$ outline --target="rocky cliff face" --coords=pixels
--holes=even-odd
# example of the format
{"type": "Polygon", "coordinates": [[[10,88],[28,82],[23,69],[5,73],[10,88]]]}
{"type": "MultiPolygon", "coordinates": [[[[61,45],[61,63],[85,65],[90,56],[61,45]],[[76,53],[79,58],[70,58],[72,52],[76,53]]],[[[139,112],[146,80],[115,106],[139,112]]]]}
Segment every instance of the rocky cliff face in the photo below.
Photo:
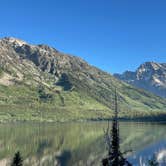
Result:
{"type": "Polygon", "coordinates": [[[159,63],[151,62],[147,62],[143,64],[134,72],[128,71],[127,71],[122,74],[115,74],[114,76],[119,79],[124,81],[137,87],[142,88],[162,97],[166,97],[166,63],[159,63]]]}
{"type": "Polygon", "coordinates": [[[43,72],[54,75],[57,79],[64,73],[68,73],[73,72],[79,77],[84,77],[91,78],[91,79],[96,76],[101,75],[105,73],[100,70],[87,64],[85,61],[78,57],[69,55],[68,54],[64,54],[58,51],[57,50],[46,45],[32,45],[28,44],[25,42],[18,39],[12,38],[5,38],[0,41],[0,55],[1,59],[0,61],[1,67],[9,67],[13,66],[13,69],[22,66],[22,63],[32,65],[31,67],[43,72]]]}
{"type": "MultiPolygon", "coordinates": [[[[44,106],[53,110],[54,110],[56,106],[57,112],[51,111],[52,118],[60,120],[56,117],[67,118],[98,118],[106,118],[111,116],[111,112],[107,111],[113,108],[113,104],[112,100],[116,86],[119,95],[120,105],[123,111],[121,116],[142,116],[142,110],[145,110],[149,114],[148,110],[159,110],[164,111],[166,106],[164,100],[149,93],[131,86],[116,79],[111,75],[97,68],[90,65],[79,57],[74,56],[62,53],[55,49],[46,45],[35,45],[29,44],[21,40],[14,38],[4,38],[0,40],[0,104],[12,104],[21,109],[22,104],[26,107],[38,107],[38,103],[42,108],[44,106]],[[63,111],[60,113],[57,111],[61,110],[63,111]],[[5,87],[1,87],[1,85],[5,85],[5,87]]],[[[47,120],[49,114],[45,114],[47,120]]],[[[35,111],[32,115],[36,115],[35,111]]],[[[10,117],[14,117],[13,113],[10,117]]]]}

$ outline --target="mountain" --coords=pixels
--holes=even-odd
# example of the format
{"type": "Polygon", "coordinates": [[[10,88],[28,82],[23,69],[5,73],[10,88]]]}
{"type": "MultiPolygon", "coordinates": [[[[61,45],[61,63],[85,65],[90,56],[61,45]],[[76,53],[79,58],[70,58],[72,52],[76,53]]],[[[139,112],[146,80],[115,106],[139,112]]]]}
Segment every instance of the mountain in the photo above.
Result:
{"type": "Polygon", "coordinates": [[[122,74],[114,74],[115,77],[119,79],[137,87],[140,88],[147,90],[159,96],[164,97],[166,98],[166,63],[165,63],[147,62],[143,64],[134,72],[128,71],[127,71],[122,74]]]}
{"type": "Polygon", "coordinates": [[[113,102],[115,87],[117,89],[119,97],[120,117],[131,118],[149,117],[150,116],[166,114],[166,100],[149,93],[118,80],[108,73],[90,65],[79,57],[73,56],[59,52],[58,50],[43,44],[37,45],[33,45],[15,38],[8,37],[0,40],[0,117],[1,121],[25,120],[55,121],[101,119],[106,119],[112,117],[113,102]]]}

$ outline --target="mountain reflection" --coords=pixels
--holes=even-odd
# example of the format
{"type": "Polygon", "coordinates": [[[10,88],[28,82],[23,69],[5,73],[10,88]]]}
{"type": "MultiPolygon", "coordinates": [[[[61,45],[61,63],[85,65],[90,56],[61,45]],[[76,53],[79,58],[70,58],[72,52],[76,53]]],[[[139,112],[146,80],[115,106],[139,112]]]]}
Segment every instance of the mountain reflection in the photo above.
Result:
{"type": "MultiPolygon", "coordinates": [[[[61,123],[31,124],[27,123],[9,124],[0,124],[0,165],[4,164],[9,162],[14,153],[18,150],[21,152],[25,160],[24,161],[25,166],[32,165],[49,166],[68,166],[101,165],[101,160],[106,152],[104,144],[103,134],[103,129],[107,127],[107,123],[103,122],[88,122],[84,123],[61,123]]],[[[166,156],[166,124],[145,123],[121,122],[120,125],[120,130],[121,144],[122,150],[127,150],[131,149],[133,150],[132,154],[128,154],[129,161],[135,165],[139,165],[138,163],[146,161],[150,157],[155,153],[157,153],[157,158],[160,163],[163,164],[165,160],[166,156]]]]}

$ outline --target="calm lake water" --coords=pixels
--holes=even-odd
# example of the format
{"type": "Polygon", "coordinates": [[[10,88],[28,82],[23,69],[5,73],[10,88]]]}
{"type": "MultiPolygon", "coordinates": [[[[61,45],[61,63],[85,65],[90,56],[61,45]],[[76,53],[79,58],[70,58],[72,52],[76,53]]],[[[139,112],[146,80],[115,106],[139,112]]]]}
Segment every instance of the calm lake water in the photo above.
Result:
{"type": "MultiPolygon", "coordinates": [[[[107,127],[107,122],[87,122],[85,123],[48,123],[42,124],[34,123],[32,124],[28,123],[6,124],[0,124],[0,166],[8,165],[9,162],[14,153],[18,150],[20,151],[24,159],[24,165],[27,166],[94,166],[101,165],[101,160],[107,153],[104,142],[104,131],[107,127]]],[[[166,124],[148,123],[120,122],[121,151],[132,150],[127,156],[129,161],[135,166],[140,165],[146,161],[154,155],[152,154],[156,154],[158,160],[162,166],[166,165],[166,124]]]]}

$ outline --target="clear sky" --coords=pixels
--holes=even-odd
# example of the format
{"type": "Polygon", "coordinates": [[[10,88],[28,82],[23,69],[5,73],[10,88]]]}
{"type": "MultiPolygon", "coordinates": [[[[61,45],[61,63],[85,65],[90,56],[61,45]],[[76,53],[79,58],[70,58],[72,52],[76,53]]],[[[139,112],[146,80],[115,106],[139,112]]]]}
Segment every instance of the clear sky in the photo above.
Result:
{"type": "Polygon", "coordinates": [[[0,37],[9,36],[20,38],[34,44],[44,43],[54,47],[61,51],[82,57],[91,64],[111,73],[122,72],[125,70],[135,70],[142,62],[149,61],[166,62],[166,0],[0,0],[0,37]]]}

